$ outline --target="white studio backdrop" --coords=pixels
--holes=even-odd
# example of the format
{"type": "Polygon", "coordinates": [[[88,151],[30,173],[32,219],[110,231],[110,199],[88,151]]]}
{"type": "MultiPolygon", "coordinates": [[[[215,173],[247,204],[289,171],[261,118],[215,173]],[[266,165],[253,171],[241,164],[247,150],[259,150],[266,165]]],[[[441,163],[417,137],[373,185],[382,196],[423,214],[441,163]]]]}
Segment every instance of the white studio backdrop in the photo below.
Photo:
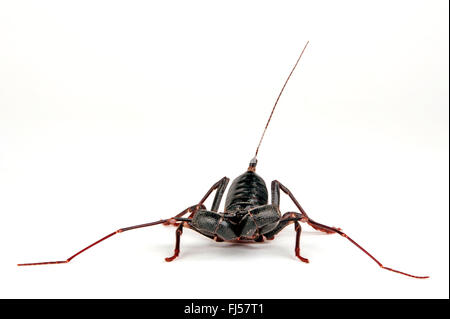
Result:
{"type": "MultiPolygon", "coordinates": [[[[98,1],[1,1],[0,6],[0,203],[1,229],[0,298],[448,298],[449,267],[448,146],[448,1],[426,1],[98,1]],[[289,187],[311,217],[319,222],[340,227],[387,266],[418,275],[431,275],[429,280],[416,280],[383,270],[345,239],[335,235],[321,235],[305,224],[301,240],[302,255],[310,259],[310,264],[301,263],[294,255],[295,232],[291,225],[272,242],[248,245],[217,243],[186,229],[182,237],[180,258],[168,264],[163,258],[172,255],[175,241],[175,227],[156,226],[116,235],[64,265],[17,267],[17,263],[64,259],[117,228],[168,218],[199,201],[212,184],[224,176],[235,178],[246,170],[276,97],[303,46],[309,40],[309,46],[285,90],[260,150],[257,172],[268,184],[276,178],[289,187]]],[[[296,210],[287,197],[282,197],[281,211],[296,210]]]]}

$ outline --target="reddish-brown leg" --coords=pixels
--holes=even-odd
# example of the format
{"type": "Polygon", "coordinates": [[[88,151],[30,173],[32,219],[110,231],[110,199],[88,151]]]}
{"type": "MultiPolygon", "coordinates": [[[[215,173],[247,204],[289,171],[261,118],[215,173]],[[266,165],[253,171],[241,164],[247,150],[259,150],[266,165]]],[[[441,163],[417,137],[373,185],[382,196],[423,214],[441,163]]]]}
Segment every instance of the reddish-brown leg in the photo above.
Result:
{"type": "Polygon", "coordinates": [[[296,255],[302,262],[309,263],[309,260],[305,258],[300,255],[300,241],[301,227],[298,221],[296,221],[294,222],[296,234],[296,240],[295,253],[296,255]]]}
{"type": "Polygon", "coordinates": [[[340,228],[331,227],[318,223],[308,218],[307,223],[311,225],[314,225],[316,229],[318,228],[326,232],[333,232],[338,234],[347,239],[366,254],[382,268],[390,271],[414,278],[421,279],[425,279],[430,277],[428,276],[419,276],[413,275],[397,270],[387,267],[386,267],[374,257],[365,249],[356,242],[346,234],[339,229],[340,228]]]}
{"type": "MultiPolygon", "coordinates": [[[[192,218],[199,209],[205,209],[204,203],[209,197],[214,190],[217,190],[212,204],[211,211],[217,212],[222,198],[226,188],[229,181],[228,177],[223,177],[211,187],[197,205],[191,206],[175,216],[176,217],[183,217],[185,214],[190,213],[189,218],[192,218]]],[[[181,224],[177,223],[173,226],[178,226],[181,224]]],[[[168,223],[164,223],[164,225],[171,225],[168,223]]]]}
{"type": "Polygon", "coordinates": [[[204,203],[212,192],[217,189],[213,202],[211,209],[211,211],[216,212],[218,211],[220,203],[230,178],[224,177],[214,184],[201,200],[198,205],[203,205],[204,203]]]}
{"type": "Polygon", "coordinates": [[[109,238],[116,234],[135,229],[147,227],[165,223],[175,223],[178,221],[187,221],[183,218],[171,218],[169,219],[159,220],[159,221],[143,224],[122,228],[116,231],[111,233],[79,251],[70,257],[65,260],[59,261],[40,262],[36,263],[26,263],[18,264],[18,266],[44,265],[49,264],[57,264],[68,263],[74,258],[85,251],[92,247],[109,238]]]}
{"type": "Polygon", "coordinates": [[[178,257],[180,249],[180,240],[183,230],[183,221],[178,227],[176,231],[176,242],[174,251],[174,255],[170,257],[165,258],[166,263],[167,262],[170,262],[174,260],[177,256],[178,257]]]}
{"type": "Polygon", "coordinates": [[[288,188],[283,185],[278,181],[272,181],[272,194],[274,194],[278,205],[279,203],[279,189],[281,189],[284,193],[288,195],[300,211],[302,213],[297,215],[297,220],[308,223],[312,227],[315,229],[329,234],[336,233],[349,240],[353,244],[361,250],[380,266],[382,268],[394,272],[407,276],[419,279],[425,279],[430,277],[428,276],[417,276],[413,275],[384,266],[374,257],[366,250],[347,235],[339,228],[327,226],[316,222],[309,218],[309,217],[305,211],[298,202],[288,188]]]}
{"type": "Polygon", "coordinates": [[[58,264],[67,263],[80,254],[92,247],[118,233],[134,229],[162,224],[167,225],[173,225],[178,226],[177,235],[176,250],[174,256],[165,259],[168,261],[175,259],[178,255],[179,251],[179,242],[182,231],[182,226],[184,221],[189,221],[198,210],[205,208],[204,203],[212,192],[217,189],[213,202],[211,210],[213,211],[217,211],[229,180],[227,177],[224,177],[214,184],[200,201],[199,204],[190,207],[186,209],[172,218],[162,220],[155,222],[138,225],[119,229],[116,231],[104,237],[81,250],[72,256],[65,260],[33,263],[26,263],[18,264],[18,266],[43,265],[50,264],[58,264]],[[190,218],[181,218],[190,211],[190,218]]]}

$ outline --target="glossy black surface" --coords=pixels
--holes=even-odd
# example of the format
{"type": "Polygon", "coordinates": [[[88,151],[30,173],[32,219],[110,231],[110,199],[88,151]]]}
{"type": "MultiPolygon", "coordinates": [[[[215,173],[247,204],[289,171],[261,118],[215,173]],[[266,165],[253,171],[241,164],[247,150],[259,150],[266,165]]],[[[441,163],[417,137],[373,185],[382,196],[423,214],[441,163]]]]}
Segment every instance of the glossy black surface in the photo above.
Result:
{"type": "Polygon", "coordinates": [[[246,210],[252,207],[254,207],[268,204],[268,193],[267,188],[263,179],[253,171],[247,171],[235,179],[231,185],[226,198],[225,207],[225,212],[228,212],[238,210],[246,210]]]}

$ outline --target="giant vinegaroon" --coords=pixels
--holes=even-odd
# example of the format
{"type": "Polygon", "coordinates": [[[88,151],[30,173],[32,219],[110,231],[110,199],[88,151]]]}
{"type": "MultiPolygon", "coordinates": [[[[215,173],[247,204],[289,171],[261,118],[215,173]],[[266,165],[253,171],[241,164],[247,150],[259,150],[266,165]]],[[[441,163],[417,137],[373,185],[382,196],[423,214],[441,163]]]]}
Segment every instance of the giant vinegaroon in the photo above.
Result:
{"type": "Polygon", "coordinates": [[[336,233],[347,239],[366,254],[382,268],[391,271],[415,278],[428,278],[428,276],[417,276],[383,266],[380,262],[339,228],[327,226],[311,219],[288,188],[275,179],[271,184],[271,202],[268,204],[268,191],[264,180],[255,173],[259,148],[278,102],[290,78],[301,58],[309,42],[309,40],[305,45],[284,84],[276,100],[263,132],[255,153],[249,164],[247,171],[235,179],[232,183],[226,197],[224,212],[217,212],[229,181],[228,177],[223,177],[211,187],[199,203],[188,208],[171,218],[118,229],[81,250],[65,260],[57,261],[17,264],[21,266],[68,263],[75,257],[92,247],[116,234],[135,229],[162,224],[176,226],[176,242],[173,256],[165,258],[168,263],[178,257],[180,250],[180,240],[184,227],[189,228],[205,236],[218,242],[228,241],[242,243],[261,242],[267,239],[271,240],[289,224],[294,224],[296,233],[295,254],[302,262],[310,262],[300,254],[300,237],[302,229],[299,222],[307,223],[316,230],[330,234],[336,233]],[[280,191],[284,192],[293,202],[300,212],[289,212],[281,214],[279,205],[280,201],[280,191]],[[216,191],[211,209],[207,210],[204,204],[213,191],[216,191]],[[190,214],[187,218],[183,218],[186,214],[190,214]]]}

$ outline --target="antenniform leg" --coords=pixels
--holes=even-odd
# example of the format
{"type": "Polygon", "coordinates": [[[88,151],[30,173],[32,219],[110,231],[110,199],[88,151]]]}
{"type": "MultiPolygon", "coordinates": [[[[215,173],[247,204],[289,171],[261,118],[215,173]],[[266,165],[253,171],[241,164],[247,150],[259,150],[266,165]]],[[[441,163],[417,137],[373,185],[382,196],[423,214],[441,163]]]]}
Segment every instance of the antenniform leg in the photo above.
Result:
{"type": "Polygon", "coordinates": [[[200,209],[206,208],[203,204],[212,192],[216,189],[218,189],[214,199],[212,208],[217,210],[226,187],[229,180],[226,176],[212,186],[199,203],[186,209],[174,217],[169,219],[165,219],[154,222],[132,226],[119,229],[96,241],[65,260],[33,263],[26,263],[18,264],[18,266],[43,265],[50,264],[58,264],[67,263],[77,256],[90,248],[111,237],[116,234],[130,230],[162,224],[168,225],[173,224],[178,226],[176,233],[176,247],[174,256],[165,259],[170,262],[177,257],[179,252],[180,237],[182,233],[183,222],[191,221],[191,219],[181,218],[184,215],[189,212],[191,213],[191,217],[200,209]]]}
{"type": "Polygon", "coordinates": [[[43,265],[48,264],[58,264],[67,263],[77,256],[90,248],[111,237],[116,234],[135,229],[147,227],[165,223],[167,222],[171,223],[175,223],[178,221],[189,221],[189,219],[181,218],[171,218],[169,219],[165,219],[154,222],[143,224],[122,228],[119,229],[102,238],[88,246],[84,248],[65,260],[59,261],[40,262],[36,263],[28,263],[18,264],[18,266],[43,265]]]}
{"type": "Polygon", "coordinates": [[[290,219],[293,221],[299,221],[308,223],[312,227],[317,230],[322,231],[328,233],[336,233],[343,237],[347,239],[366,254],[382,268],[387,270],[405,275],[411,277],[421,279],[429,278],[429,276],[417,276],[413,275],[400,271],[387,267],[382,264],[366,250],[352,239],[339,228],[327,226],[316,222],[310,218],[295,198],[288,188],[281,184],[279,181],[276,180],[272,182],[272,197],[275,193],[275,198],[279,205],[279,190],[281,189],[284,193],[288,195],[297,207],[300,210],[301,214],[297,214],[297,217],[290,219]]]}

